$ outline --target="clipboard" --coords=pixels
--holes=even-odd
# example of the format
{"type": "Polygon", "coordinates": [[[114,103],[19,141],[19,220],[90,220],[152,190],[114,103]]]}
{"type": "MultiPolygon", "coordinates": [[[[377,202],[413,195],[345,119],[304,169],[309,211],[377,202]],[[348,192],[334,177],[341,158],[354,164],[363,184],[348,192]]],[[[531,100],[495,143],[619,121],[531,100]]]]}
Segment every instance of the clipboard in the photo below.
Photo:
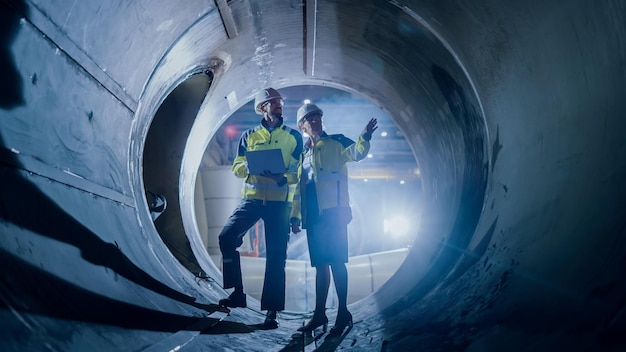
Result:
{"type": "Polygon", "coordinates": [[[267,150],[246,151],[246,157],[249,174],[260,175],[263,171],[268,170],[272,173],[279,174],[286,172],[287,170],[284,164],[281,149],[265,149],[267,150]]]}

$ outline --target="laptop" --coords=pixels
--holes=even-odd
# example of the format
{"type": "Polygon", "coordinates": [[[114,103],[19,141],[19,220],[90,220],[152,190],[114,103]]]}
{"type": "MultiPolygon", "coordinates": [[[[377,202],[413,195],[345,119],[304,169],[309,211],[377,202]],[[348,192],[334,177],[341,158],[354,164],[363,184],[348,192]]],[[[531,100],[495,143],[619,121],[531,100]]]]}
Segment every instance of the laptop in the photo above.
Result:
{"type": "Polygon", "coordinates": [[[271,173],[280,174],[286,172],[287,170],[284,164],[281,149],[266,149],[268,150],[248,151],[246,153],[246,158],[248,165],[248,170],[250,174],[259,175],[266,170],[270,171],[271,173]]]}

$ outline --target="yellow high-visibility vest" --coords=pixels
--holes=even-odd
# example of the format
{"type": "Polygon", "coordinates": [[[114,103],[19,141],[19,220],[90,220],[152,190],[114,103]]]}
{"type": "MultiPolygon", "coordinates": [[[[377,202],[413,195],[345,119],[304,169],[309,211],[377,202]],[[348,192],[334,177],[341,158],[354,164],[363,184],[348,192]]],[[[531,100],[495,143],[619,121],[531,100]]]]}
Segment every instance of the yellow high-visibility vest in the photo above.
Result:
{"type": "Polygon", "coordinates": [[[302,136],[299,131],[282,124],[271,131],[266,128],[264,121],[259,125],[242,133],[239,143],[238,152],[231,169],[235,176],[244,179],[241,195],[243,199],[253,199],[267,201],[280,201],[293,202],[295,186],[298,181],[298,167],[303,147],[302,136]],[[248,174],[245,152],[264,149],[280,149],[287,171],[285,175],[287,182],[283,184],[277,184],[274,180],[261,176],[248,174]]]}
{"type": "MultiPolygon", "coordinates": [[[[320,215],[324,210],[332,208],[350,208],[350,202],[348,188],[348,173],[347,162],[357,162],[363,160],[368,154],[370,147],[370,142],[360,135],[356,142],[341,134],[329,135],[323,132],[319,140],[313,145],[307,146],[301,159],[310,158],[312,167],[320,215]]],[[[297,191],[291,216],[302,220],[306,210],[306,195],[299,189],[304,188],[309,176],[304,173],[300,166],[300,184],[297,191]]]]}

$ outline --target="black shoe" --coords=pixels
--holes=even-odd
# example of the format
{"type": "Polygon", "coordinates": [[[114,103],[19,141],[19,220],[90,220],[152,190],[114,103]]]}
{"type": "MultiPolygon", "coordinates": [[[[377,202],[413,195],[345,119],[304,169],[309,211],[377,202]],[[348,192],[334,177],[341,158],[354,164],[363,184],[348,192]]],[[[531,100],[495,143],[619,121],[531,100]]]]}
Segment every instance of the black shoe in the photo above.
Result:
{"type": "Polygon", "coordinates": [[[269,310],[266,315],[266,317],[264,323],[262,324],[264,329],[274,329],[278,328],[279,325],[277,321],[277,312],[275,311],[269,310]]]}
{"type": "Polygon", "coordinates": [[[321,315],[323,314],[318,315],[314,314],[307,324],[297,329],[299,331],[306,332],[310,332],[314,331],[317,327],[322,326],[323,326],[323,333],[327,332],[328,319],[326,315],[321,315]]]}
{"type": "Polygon", "coordinates": [[[244,308],[247,307],[246,296],[246,294],[240,291],[233,291],[229,296],[228,298],[223,299],[219,300],[219,305],[226,307],[237,308],[235,307],[240,307],[244,308]]]}
{"type": "Polygon", "coordinates": [[[352,316],[350,312],[346,310],[347,311],[338,313],[335,324],[328,334],[330,336],[338,336],[343,334],[345,328],[348,327],[348,332],[353,326],[352,316]]]}

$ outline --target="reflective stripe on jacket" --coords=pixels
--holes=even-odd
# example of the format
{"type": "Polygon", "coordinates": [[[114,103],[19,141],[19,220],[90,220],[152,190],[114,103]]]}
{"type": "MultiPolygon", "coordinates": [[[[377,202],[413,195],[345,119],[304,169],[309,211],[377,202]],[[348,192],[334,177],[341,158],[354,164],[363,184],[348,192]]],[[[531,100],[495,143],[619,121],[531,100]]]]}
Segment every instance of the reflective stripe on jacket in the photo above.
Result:
{"type": "Polygon", "coordinates": [[[241,135],[237,155],[231,168],[236,177],[245,179],[240,196],[245,199],[254,199],[266,201],[285,201],[292,202],[295,191],[295,185],[298,181],[298,167],[303,148],[302,135],[296,130],[286,126],[282,123],[271,131],[266,128],[265,120],[262,120],[260,125],[246,131],[241,135]],[[285,174],[287,181],[285,185],[278,185],[274,180],[261,176],[248,174],[247,164],[245,155],[246,151],[263,150],[266,149],[281,149],[284,162],[287,170],[285,174]]]}
{"type": "MultiPolygon", "coordinates": [[[[348,169],[346,163],[352,161],[358,162],[366,157],[370,148],[370,142],[360,135],[356,143],[342,134],[330,135],[323,132],[313,147],[308,144],[303,157],[311,156],[314,179],[320,215],[324,210],[332,208],[345,208],[350,207],[348,187],[348,169]]],[[[306,214],[306,195],[299,190],[304,188],[309,176],[301,171],[300,184],[296,194],[296,201],[292,210],[292,216],[301,220],[305,218],[302,214],[306,214]]]]}

